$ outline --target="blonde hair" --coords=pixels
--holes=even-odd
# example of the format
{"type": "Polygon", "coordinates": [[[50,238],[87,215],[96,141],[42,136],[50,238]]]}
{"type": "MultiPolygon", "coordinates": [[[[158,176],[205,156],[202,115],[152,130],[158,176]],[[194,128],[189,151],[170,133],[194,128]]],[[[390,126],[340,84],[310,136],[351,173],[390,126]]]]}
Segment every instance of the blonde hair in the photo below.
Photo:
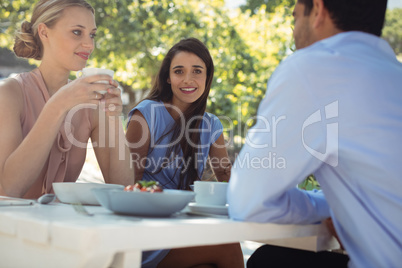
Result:
{"type": "Polygon", "coordinates": [[[40,0],[36,5],[33,10],[31,22],[25,21],[22,24],[20,30],[16,32],[13,50],[18,57],[31,58],[38,60],[41,60],[43,55],[43,46],[38,34],[38,24],[43,23],[50,28],[58,21],[63,10],[68,7],[77,6],[87,8],[94,14],[95,12],[92,6],[84,0],[40,0]]]}

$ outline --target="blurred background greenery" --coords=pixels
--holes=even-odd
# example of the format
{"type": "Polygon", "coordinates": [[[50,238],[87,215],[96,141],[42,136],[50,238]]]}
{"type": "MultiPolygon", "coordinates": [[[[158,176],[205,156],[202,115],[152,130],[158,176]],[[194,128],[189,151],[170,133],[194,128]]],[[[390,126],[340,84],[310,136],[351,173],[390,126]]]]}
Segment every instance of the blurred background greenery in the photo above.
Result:
{"type": "MultiPolygon", "coordinates": [[[[253,125],[258,105],[264,96],[268,79],[281,60],[292,53],[294,45],[292,38],[292,13],[295,0],[248,0],[238,8],[229,8],[223,0],[161,0],[157,1],[147,0],[87,0],[95,7],[98,30],[96,40],[96,48],[87,65],[113,69],[116,73],[115,79],[119,81],[129,99],[124,111],[126,117],[129,110],[146,95],[157,72],[160,64],[168,49],[182,38],[195,37],[204,42],[210,50],[215,64],[215,74],[208,104],[208,111],[220,117],[224,126],[230,152],[233,156],[241,146],[248,128],[253,125]]],[[[13,45],[13,34],[23,20],[30,20],[31,8],[38,1],[26,0],[18,0],[5,1],[0,2],[0,54],[9,53],[13,45]]],[[[402,60],[402,9],[395,8],[388,11],[383,36],[391,45],[402,60]]],[[[35,65],[39,62],[31,60],[30,64],[35,65]]]]}

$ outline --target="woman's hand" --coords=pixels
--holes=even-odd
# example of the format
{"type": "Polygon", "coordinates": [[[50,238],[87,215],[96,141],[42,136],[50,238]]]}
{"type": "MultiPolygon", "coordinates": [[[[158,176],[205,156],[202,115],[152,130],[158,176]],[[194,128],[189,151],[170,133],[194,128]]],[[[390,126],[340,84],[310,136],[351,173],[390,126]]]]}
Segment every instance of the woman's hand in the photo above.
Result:
{"type": "Polygon", "coordinates": [[[111,116],[117,116],[121,115],[122,111],[122,106],[123,106],[121,98],[121,91],[118,85],[117,81],[113,80],[110,81],[112,87],[109,87],[108,91],[102,97],[100,104],[100,109],[103,109],[106,113],[106,115],[111,116]]]}
{"type": "Polygon", "coordinates": [[[50,101],[60,103],[59,107],[64,107],[66,111],[67,111],[80,104],[88,104],[97,107],[102,99],[108,100],[104,102],[104,105],[113,115],[122,112],[121,92],[118,87],[118,83],[112,79],[113,78],[108,75],[99,74],[101,75],[95,75],[79,78],[61,87],[52,97],[50,101]],[[100,94],[99,91],[108,91],[104,95],[100,94]],[[103,80],[104,81],[109,81],[108,84],[98,82],[103,80]],[[114,104],[111,107],[110,104],[114,104]]]}

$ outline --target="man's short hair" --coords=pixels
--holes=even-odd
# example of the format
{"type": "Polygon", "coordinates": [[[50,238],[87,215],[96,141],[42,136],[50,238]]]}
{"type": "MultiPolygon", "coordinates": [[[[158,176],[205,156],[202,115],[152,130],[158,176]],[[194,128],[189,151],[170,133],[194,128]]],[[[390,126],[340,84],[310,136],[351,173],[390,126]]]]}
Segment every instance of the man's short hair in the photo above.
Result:
{"type": "MultiPolygon", "coordinates": [[[[381,36],[383,25],[384,27],[385,14],[387,6],[387,0],[323,0],[325,6],[329,12],[332,20],[337,28],[343,31],[360,31],[376,35],[381,36]]],[[[305,7],[304,15],[310,15],[313,5],[313,0],[298,0],[298,3],[303,4],[305,7]]]]}

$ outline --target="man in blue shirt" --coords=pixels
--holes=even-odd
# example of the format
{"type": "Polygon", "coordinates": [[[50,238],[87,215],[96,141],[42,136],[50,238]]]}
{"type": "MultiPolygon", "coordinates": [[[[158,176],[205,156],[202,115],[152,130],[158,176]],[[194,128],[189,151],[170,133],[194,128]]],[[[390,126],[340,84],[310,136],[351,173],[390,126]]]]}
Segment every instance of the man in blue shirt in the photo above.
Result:
{"type": "MultiPolygon", "coordinates": [[[[400,154],[402,150],[402,64],[398,62],[390,46],[380,38],[387,4],[387,0],[298,0],[294,10],[294,35],[297,51],[282,62],[269,80],[266,96],[259,106],[256,125],[247,133],[246,142],[234,164],[228,192],[229,212],[232,219],[244,221],[307,224],[319,222],[331,217],[338,235],[350,258],[349,267],[400,267],[402,260],[402,166],[400,154]],[[310,174],[314,174],[321,186],[322,192],[299,191],[295,186],[310,174]]],[[[268,267],[272,254],[266,257],[268,267]]]]}

